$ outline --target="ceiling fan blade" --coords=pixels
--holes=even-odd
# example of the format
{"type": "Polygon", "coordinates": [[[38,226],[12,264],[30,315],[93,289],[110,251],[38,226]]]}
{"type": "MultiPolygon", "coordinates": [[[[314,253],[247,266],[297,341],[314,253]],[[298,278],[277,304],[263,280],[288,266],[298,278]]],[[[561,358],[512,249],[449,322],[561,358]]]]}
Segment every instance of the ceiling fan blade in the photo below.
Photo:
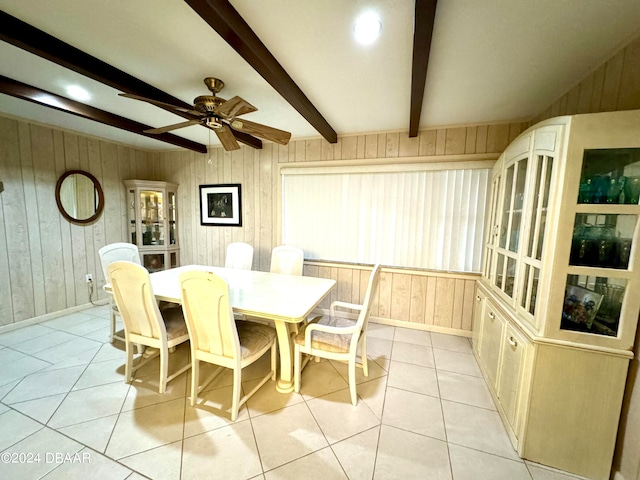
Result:
{"type": "Polygon", "coordinates": [[[215,132],[223,147],[227,151],[236,150],[240,149],[240,145],[239,145],[230,129],[225,125],[219,127],[208,127],[215,132]]]}
{"type": "Polygon", "coordinates": [[[144,130],[144,133],[159,134],[178,129],[202,123],[202,120],[198,119],[193,119],[195,120],[190,120],[183,122],[162,127],[152,129],[144,130]]]}
{"type": "Polygon", "coordinates": [[[257,111],[257,108],[245,100],[235,95],[234,97],[226,101],[214,109],[214,113],[228,119],[245,114],[257,111]]]}
{"type": "Polygon", "coordinates": [[[230,124],[231,127],[236,130],[251,134],[264,139],[269,140],[282,145],[285,145],[290,141],[291,133],[261,124],[241,119],[235,119],[230,124]]]}
{"type": "Polygon", "coordinates": [[[151,99],[133,94],[124,93],[120,93],[119,96],[133,99],[142,101],[166,108],[199,116],[203,116],[203,113],[192,109],[188,109],[163,102],[151,99]]]}

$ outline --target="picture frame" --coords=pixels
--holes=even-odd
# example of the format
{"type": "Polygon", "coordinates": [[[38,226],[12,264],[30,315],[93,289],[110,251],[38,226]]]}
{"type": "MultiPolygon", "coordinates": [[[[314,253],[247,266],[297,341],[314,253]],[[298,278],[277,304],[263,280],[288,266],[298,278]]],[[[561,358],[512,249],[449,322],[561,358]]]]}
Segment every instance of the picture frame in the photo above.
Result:
{"type": "Polygon", "coordinates": [[[241,197],[241,184],[216,184],[212,185],[200,185],[200,209],[201,225],[206,226],[242,226],[241,197]]]}
{"type": "Polygon", "coordinates": [[[562,319],[573,323],[582,324],[587,328],[591,327],[599,309],[603,299],[603,295],[588,289],[573,285],[566,285],[565,296],[562,314],[562,319]]]}

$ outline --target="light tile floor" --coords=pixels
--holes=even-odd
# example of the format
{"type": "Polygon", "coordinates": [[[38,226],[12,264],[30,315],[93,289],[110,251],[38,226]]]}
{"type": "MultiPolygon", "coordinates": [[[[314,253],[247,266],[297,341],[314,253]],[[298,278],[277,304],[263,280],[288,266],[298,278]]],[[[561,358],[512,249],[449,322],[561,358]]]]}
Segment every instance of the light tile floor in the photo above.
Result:
{"type": "MultiPolygon", "coordinates": [[[[189,372],[172,381],[164,395],[157,394],[157,361],[143,367],[132,385],[123,383],[124,355],[121,343],[108,344],[108,306],[100,306],[0,335],[0,478],[5,479],[205,479],[444,479],[567,480],[576,478],[520,459],[512,448],[466,338],[371,324],[368,332],[369,378],[358,372],[358,406],[350,405],[346,365],[327,361],[311,362],[303,373],[301,394],[279,394],[272,382],[265,385],[241,411],[235,424],[229,418],[232,377],[225,374],[207,389],[197,407],[190,407],[188,395],[189,372]]],[[[250,390],[268,366],[268,358],[244,370],[243,387],[250,390]]],[[[188,361],[188,346],[182,345],[171,357],[171,368],[178,368],[188,361]]]]}

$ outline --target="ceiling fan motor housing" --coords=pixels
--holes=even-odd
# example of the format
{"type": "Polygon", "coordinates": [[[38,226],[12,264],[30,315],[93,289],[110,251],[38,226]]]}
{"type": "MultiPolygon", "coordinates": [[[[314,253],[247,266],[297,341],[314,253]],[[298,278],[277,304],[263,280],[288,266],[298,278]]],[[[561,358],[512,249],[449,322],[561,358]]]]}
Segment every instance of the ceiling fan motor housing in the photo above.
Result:
{"type": "Polygon", "coordinates": [[[195,109],[204,113],[213,113],[215,109],[226,101],[225,100],[214,95],[203,95],[195,98],[193,102],[195,109]]]}

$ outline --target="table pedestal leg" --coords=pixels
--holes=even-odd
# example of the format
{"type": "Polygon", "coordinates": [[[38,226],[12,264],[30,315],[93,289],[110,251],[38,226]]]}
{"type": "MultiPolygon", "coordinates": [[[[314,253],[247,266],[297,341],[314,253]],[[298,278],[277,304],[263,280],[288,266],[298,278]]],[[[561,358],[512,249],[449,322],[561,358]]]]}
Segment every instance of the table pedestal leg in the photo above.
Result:
{"type": "Polygon", "coordinates": [[[280,376],[276,385],[276,390],[281,393],[288,393],[294,391],[293,378],[293,351],[289,328],[289,324],[282,321],[274,321],[277,334],[280,357],[280,376]]]}

